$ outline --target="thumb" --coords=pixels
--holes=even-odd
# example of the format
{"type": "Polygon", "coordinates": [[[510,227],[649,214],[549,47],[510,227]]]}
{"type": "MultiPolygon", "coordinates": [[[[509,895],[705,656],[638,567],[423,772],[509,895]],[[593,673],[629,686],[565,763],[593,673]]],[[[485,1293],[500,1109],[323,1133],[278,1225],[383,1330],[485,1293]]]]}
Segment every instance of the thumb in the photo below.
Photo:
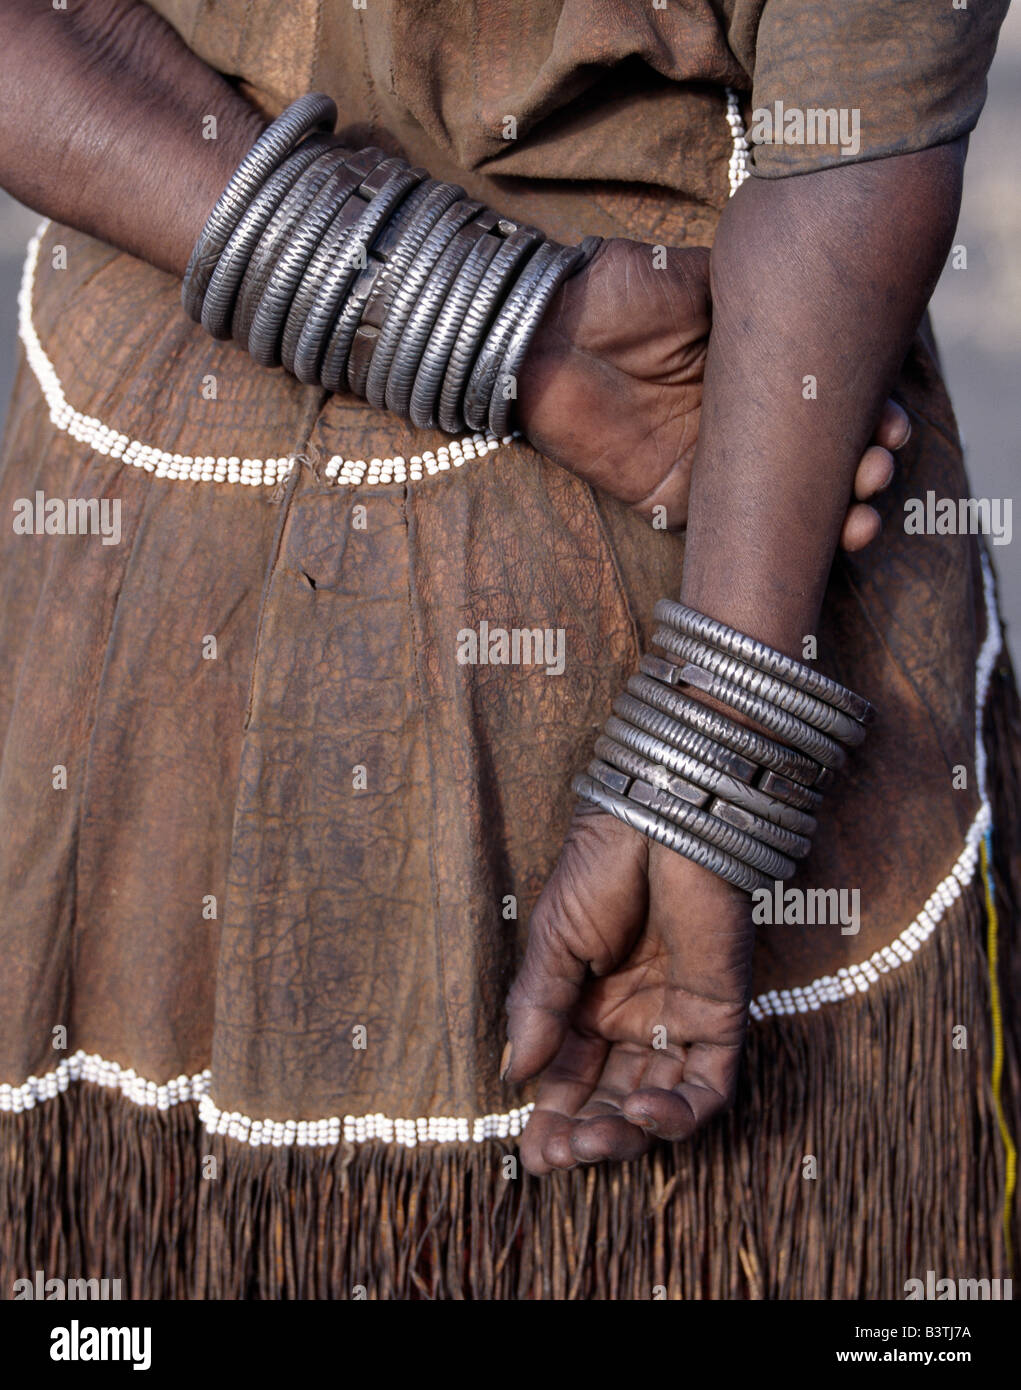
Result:
{"type": "Polygon", "coordinates": [[[541,1072],[556,1056],[568,1030],[571,1015],[589,975],[604,975],[625,957],[646,920],[648,841],[634,830],[585,802],[578,806],[557,865],[531,915],[525,957],[507,998],[508,1040],[501,1063],[501,1078],[517,1084],[541,1072]]]}

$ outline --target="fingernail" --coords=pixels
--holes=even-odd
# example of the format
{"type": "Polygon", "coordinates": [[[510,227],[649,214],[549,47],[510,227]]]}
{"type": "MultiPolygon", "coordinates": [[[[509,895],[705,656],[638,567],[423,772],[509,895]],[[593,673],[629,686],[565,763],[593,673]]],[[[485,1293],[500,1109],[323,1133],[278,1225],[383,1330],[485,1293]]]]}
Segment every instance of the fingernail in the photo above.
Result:
{"type": "Polygon", "coordinates": [[[502,1054],[500,1063],[499,1080],[504,1081],[510,1069],[512,1057],[512,1045],[508,1040],[502,1054]]]}
{"type": "Polygon", "coordinates": [[[634,1123],[647,1130],[654,1130],[656,1126],[656,1120],[650,1115],[646,1113],[628,1117],[634,1123]]]}

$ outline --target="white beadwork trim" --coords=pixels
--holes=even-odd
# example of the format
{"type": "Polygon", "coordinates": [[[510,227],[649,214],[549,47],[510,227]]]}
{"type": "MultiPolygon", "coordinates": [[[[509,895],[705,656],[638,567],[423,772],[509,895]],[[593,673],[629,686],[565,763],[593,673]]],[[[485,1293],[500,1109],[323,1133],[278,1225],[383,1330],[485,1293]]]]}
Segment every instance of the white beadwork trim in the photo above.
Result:
{"type": "Polygon", "coordinates": [[[332,1117],[315,1121],[275,1121],[271,1119],[257,1120],[237,1112],[222,1112],[207,1094],[199,1102],[199,1116],[208,1133],[225,1135],[254,1147],[265,1145],[311,1147],[331,1146],[340,1142],[361,1143],[375,1140],[413,1148],[420,1142],[441,1142],[480,1143],[493,1138],[517,1137],[522,1132],[533,1106],[529,1104],[502,1114],[491,1114],[473,1119],[437,1116],[394,1119],[379,1113],[363,1116],[332,1117]]]}
{"type": "Polygon", "coordinates": [[[452,1117],[391,1118],[379,1113],[366,1116],[336,1116],[314,1121],[256,1120],[236,1112],[223,1111],[210,1099],[211,1071],[207,1069],[190,1077],[183,1075],[162,1084],[148,1081],[118,1064],[80,1049],[41,1077],[30,1076],[22,1086],[0,1085],[0,1112],[23,1113],[67,1090],[72,1082],[85,1081],[118,1092],[134,1104],[164,1111],[186,1101],[198,1101],[200,1120],[209,1133],[225,1135],[255,1147],[262,1145],[323,1147],[344,1141],[354,1143],[376,1140],[413,1147],[420,1142],[482,1142],[488,1139],[515,1137],[521,1133],[533,1106],[529,1104],[502,1114],[489,1114],[472,1120],[452,1117]]]}
{"type": "Polygon", "coordinates": [[[87,1081],[105,1088],[115,1089],[134,1104],[165,1110],[183,1101],[198,1100],[209,1090],[211,1072],[207,1069],[191,1077],[182,1075],[161,1085],[139,1077],[133,1069],[124,1069],[118,1064],[80,1050],[58,1063],[56,1068],[40,1077],[30,1076],[22,1086],[0,1085],[0,1112],[20,1113],[67,1090],[72,1082],[87,1081]]]}
{"type": "Polygon", "coordinates": [[[976,664],[976,720],[975,773],[981,799],[979,809],[966,835],[964,847],[949,874],[939,883],[911,924],[892,941],[860,964],[839,968],[835,976],[822,976],[806,986],[764,993],[751,1002],[750,1013],[753,1018],[818,1010],[823,1004],[832,1003],[865,991],[884,974],[910,960],[935,929],[949,907],[973,879],[979,860],[979,843],[991,824],[992,815],[987,790],[987,757],[982,730],[984,710],[993,668],[1001,649],[1002,636],[996,607],[994,581],[990,563],[984,550],[981,555],[987,630],[976,664]]]}
{"type": "MultiPolygon", "coordinates": [[[[43,221],[29,243],[18,298],[20,340],[48,407],[53,426],[87,445],[92,451],[114,458],[169,480],[237,484],[253,486],[274,486],[290,473],[294,456],[261,459],[172,453],[130,438],[97,418],[77,412],[68,404],[58,373],[46,353],[34,325],[32,309],[36,271],[42,238],[51,222],[43,221]]],[[[495,451],[501,443],[490,431],[465,436],[406,460],[403,456],[365,461],[332,456],[324,468],[325,481],[338,486],[401,484],[455,469],[495,451]]],[[[517,432],[504,436],[502,443],[509,444],[517,432]]]]}
{"type": "Polygon", "coordinates": [[[730,193],[731,197],[750,175],[748,153],[749,147],[737,95],[733,89],[726,88],[727,109],[726,118],[730,132],[733,148],[728,167],[730,193]]]}

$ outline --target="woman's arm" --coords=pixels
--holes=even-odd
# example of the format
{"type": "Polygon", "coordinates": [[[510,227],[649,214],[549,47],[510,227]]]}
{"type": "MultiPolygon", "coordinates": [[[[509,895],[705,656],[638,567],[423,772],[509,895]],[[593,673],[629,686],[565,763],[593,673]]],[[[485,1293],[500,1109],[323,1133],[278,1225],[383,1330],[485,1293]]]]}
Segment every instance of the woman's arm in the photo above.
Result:
{"type": "Polygon", "coordinates": [[[862,448],[880,403],[893,385],[949,251],[958,215],[967,138],[950,145],[780,180],[749,180],[732,199],[721,220],[711,257],[713,324],[703,387],[702,426],[694,462],[682,601],[801,659],[803,637],[814,630],[862,448]],[[815,399],[803,387],[807,376],[815,377],[815,399]]]}
{"type": "MultiPolygon", "coordinates": [[[[682,595],[684,602],[798,658],[818,615],[867,426],[897,374],[949,248],[959,208],[965,141],[923,152],[772,182],[750,181],[734,196],[721,221],[712,253],[713,313],[693,474],[682,595]],[[803,395],[804,377],[817,378],[816,400],[803,395]]],[[[533,1172],[637,1155],[656,1137],[682,1140],[731,1104],[750,989],[753,935],[748,898],[716,877],[587,805],[577,811],[561,859],[531,918],[526,958],[508,1000],[509,1038],[504,1074],[513,1083],[542,1072],[535,1110],[521,1142],[522,1162],[533,1172]]]]}
{"type": "Polygon", "coordinates": [[[68,0],[67,10],[54,9],[48,0],[0,0],[0,184],[26,205],[181,277],[201,226],[234,169],[266,124],[260,114],[220,75],[192,53],[162,18],[138,0],[68,0]],[[215,118],[216,138],[204,138],[212,125],[207,118],[215,118]]]}

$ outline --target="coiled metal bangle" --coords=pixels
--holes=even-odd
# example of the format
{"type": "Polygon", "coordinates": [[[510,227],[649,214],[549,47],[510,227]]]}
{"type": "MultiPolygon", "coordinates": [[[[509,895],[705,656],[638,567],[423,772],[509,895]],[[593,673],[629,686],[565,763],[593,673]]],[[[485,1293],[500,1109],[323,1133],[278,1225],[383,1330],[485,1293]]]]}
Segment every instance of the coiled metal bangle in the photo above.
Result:
{"type": "Polygon", "coordinates": [[[808,694],[814,695],[866,725],[874,721],[876,711],[869,701],[812,668],[722,623],[673,600],[660,599],[654,607],[654,617],[680,632],[745,661],[766,673],[776,676],[808,694]]]}
{"type": "Polygon", "coordinates": [[[632,694],[761,765],[808,786],[819,785],[819,775],[826,771],[813,760],[770,739],[745,725],[737,723],[701,701],[684,696],[661,679],[677,669],[674,665],[653,657],[642,657],[639,666],[639,674],[629,679],[627,688],[632,694]]]}
{"type": "Polygon", "coordinates": [[[813,834],[817,826],[816,819],[809,814],[769,796],[689,755],[685,754],[614,716],[609,717],[604,728],[608,736],[708,791],[775,823],[802,834],[813,834]]]}
{"type": "MultiPolygon", "coordinates": [[[[840,769],[846,764],[846,753],[841,745],[810,725],[765,700],[753,695],[738,685],[683,659],[678,662],[674,683],[694,687],[747,716],[780,740],[791,745],[828,768],[840,769]]],[[[660,627],[654,630],[653,642],[671,652],[679,639],[668,629],[660,627]]]]}
{"type": "Polygon", "coordinates": [[[668,649],[681,658],[728,680],[849,746],[858,746],[867,734],[864,726],[816,697],[799,690],[794,686],[756,668],[741,659],[719,651],[696,639],[671,631],[672,639],[668,649]]]}
{"type": "Polygon", "coordinates": [[[795,872],[796,864],[784,855],[741,830],[642,779],[628,779],[625,789],[615,784],[613,769],[597,759],[589,764],[588,775],[620,795],[636,802],[696,835],[706,842],[776,879],[787,879],[795,872]]]}
{"type": "Polygon", "coordinates": [[[303,137],[315,128],[332,132],[337,116],[336,104],[322,93],[310,93],[294,102],[265,130],[239,164],[210,214],[193,248],[182,282],[182,300],[185,310],[195,322],[200,322],[203,298],[220,254],[237,222],[268,176],[303,137]]]}
{"type": "Polygon", "coordinates": [[[670,848],[736,886],[750,892],[758,888],[770,887],[772,882],[766,875],[707,843],[637,803],[615,794],[586,774],[577,774],[572,781],[572,788],[576,794],[599,807],[647,837],[670,848]]]}

